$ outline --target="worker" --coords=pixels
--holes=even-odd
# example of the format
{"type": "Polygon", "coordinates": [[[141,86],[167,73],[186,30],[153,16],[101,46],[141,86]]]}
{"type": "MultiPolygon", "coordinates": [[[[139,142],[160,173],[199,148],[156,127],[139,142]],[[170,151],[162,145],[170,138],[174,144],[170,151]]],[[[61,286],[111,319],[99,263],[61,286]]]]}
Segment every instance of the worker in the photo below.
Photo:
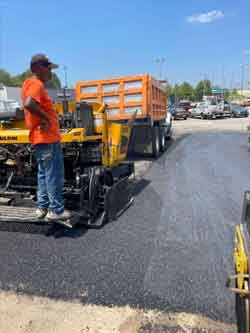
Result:
{"type": "Polygon", "coordinates": [[[60,139],[59,123],[57,115],[54,110],[52,101],[44,85],[52,78],[52,70],[59,66],[52,63],[46,55],[42,54],[36,54],[31,58],[30,68],[33,76],[24,81],[21,91],[21,97],[24,108],[25,121],[27,126],[30,131],[29,136],[30,141],[34,148],[38,167],[37,181],[38,185],[37,196],[37,207],[36,212],[37,218],[41,219],[45,218],[50,221],[63,220],[67,221],[70,217],[70,212],[64,209],[63,193],[64,177],[64,162],[60,139]]]}

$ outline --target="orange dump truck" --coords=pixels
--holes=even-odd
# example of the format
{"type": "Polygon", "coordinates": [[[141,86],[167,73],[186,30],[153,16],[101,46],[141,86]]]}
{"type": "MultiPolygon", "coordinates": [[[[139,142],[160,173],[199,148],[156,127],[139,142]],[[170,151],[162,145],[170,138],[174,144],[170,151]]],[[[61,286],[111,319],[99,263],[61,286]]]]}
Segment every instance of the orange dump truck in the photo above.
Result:
{"type": "Polygon", "coordinates": [[[126,122],[131,119],[135,112],[137,112],[132,135],[130,149],[136,152],[152,153],[155,157],[159,155],[160,151],[164,151],[166,147],[166,138],[170,135],[169,125],[166,121],[167,115],[167,99],[165,86],[151,76],[147,75],[140,75],[117,78],[84,82],[78,82],[76,85],[76,98],[77,102],[83,101],[88,102],[97,102],[106,104],[108,119],[120,122],[126,122]]]}

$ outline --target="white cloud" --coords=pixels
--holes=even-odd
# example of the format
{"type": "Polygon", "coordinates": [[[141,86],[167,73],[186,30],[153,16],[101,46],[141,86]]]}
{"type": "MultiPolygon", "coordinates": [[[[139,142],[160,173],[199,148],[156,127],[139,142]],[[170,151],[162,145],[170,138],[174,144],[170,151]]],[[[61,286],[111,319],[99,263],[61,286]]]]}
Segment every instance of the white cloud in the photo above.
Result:
{"type": "Polygon", "coordinates": [[[191,16],[187,17],[187,22],[192,23],[196,23],[194,22],[201,23],[210,23],[215,20],[220,19],[224,17],[224,13],[222,11],[214,10],[206,13],[196,14],[195,14],[191,16]]]}
{"type": "Polygon", "coordinates": [[[250,48],[249,50],[245,50],[244,53],[246,55],[250,55],[250,48]]]}

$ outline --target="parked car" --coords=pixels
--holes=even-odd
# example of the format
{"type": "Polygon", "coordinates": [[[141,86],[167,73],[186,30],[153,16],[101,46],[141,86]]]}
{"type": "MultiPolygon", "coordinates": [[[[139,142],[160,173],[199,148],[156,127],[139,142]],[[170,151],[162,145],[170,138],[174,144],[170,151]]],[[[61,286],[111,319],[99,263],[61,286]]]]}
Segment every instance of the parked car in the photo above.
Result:
{"type": "Polygon", "coordinates": [[[218,106],[223,113],[223,116],[226,117],[231,117],[232,115],[231,108],[231,104],[229,102],[225,101],[221,101],[218,105],[218,106]]]}
{"type": "Polygon", "coordinates": [[[201,103],[197,103],[196,107],[191,111],[191,117],[195,118],[208,119],[214,119],[219,117],[223,117],[223,111],[219,108],[217,104],[212,102],[199,102],[201,103]]]}
{"type": "Polygon", "coordinates": [[[183,108],[178,105],[173,105],[170,109],[170,111],[174,120],[178,119],[182,119],[186,120],[189,114],[188,111],[187,111],[183,108]]]}
{"type": "Polygon", "coordinates": [[[184,108],[186,111],[189,111],[192,107],[190,102],[188,101],[181,101],[178,103],[178,107],[184,108]]]}
{"type": "Polygon", "coordinates": [[[204,106],[205,102],[200,102],[195,105],[197,106],[195,106],[190,110],[191,114],[191,117],[194,118],[201,118],[201,114],[202,114],[204,110],[204,106]]]}
{"type": "Polygon", "coordinates": [[[231,109],[232,117],[248,117],[249,114],[247,110],[243,107],[237,104],[231,104],[231,109]]]}
{"type": "Polygon", "coordinates": [[[209,101],[211,102],[207,102],[207,106],[205,114],[205,118],[210,119],[222,118],[224,115],[224,111],[220,109],[217,102],[215,101],[209,101]]]}

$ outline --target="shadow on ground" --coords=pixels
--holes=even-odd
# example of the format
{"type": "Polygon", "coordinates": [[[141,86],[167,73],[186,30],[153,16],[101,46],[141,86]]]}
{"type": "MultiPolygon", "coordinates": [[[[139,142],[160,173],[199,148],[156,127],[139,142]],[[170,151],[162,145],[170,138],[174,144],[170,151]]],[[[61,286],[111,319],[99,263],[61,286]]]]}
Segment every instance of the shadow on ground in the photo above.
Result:
{"type": "Polygon", "coordinates": [[[32,223],[24,222],[20,223],[16,222],[1,222],[0,225],[0,231],[3,232],[15,232],[27,234],[36,234],[43,235],[49,237],[53,237],[58,238],[62,237],[73,238],[77,238],[82,236],[87,233],[88,229],[86,227],[82,226],[77,226],[72,229],[67,229],[64,227],[57,224],[49,225],[50,224],[40,223],[32,223]]]}

